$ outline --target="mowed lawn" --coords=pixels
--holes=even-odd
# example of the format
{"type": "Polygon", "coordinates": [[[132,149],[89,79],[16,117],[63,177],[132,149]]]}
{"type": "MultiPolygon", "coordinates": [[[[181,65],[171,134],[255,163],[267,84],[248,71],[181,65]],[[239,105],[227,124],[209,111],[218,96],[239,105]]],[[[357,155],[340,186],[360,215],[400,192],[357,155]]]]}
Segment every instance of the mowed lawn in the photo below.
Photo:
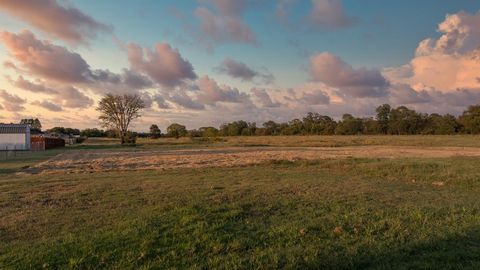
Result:
{"type": "Polygon", "coordinates": [[[254,166],[230,168],[214,168],[42,175],[15,175],[16,171],[55,154],[47,152],[34,157],[0,162],[0,269],[96,269],[100,268],[123,269],[205,269],[209,268],[232,269],[457,269],[480,269],[480,159],[471,157],[440,159],[334,159],[314,161],[276,162],[254,166]]]}

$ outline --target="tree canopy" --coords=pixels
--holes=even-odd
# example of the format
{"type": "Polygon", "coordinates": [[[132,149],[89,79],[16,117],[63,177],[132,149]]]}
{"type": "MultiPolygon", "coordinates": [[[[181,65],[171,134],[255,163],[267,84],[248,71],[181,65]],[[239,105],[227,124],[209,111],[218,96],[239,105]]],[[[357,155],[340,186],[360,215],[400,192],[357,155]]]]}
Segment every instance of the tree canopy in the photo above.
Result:
{"type": "Polygon", "coordinates": [[[132,121],[140,117],[140,110],[146,106],[139,95],[116,95],[108,94],[102,98],[96,110],[102,114],[99,117],[103,127],[110,128],[118,132],[122,144],[133,142],[131,134],[128,129],[132,121]]]}

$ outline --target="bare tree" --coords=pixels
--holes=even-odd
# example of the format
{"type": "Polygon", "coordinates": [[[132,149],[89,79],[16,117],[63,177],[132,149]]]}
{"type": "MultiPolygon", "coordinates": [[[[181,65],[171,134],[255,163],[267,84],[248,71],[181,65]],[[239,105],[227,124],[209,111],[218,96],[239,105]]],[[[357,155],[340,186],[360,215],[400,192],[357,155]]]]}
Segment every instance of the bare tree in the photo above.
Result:
{"type": "Polygon", "coordinates": [[[102,114],[98,117],[102,122],[102,127],[113,129],[118,132],[122,144],[127,143],[128,128],[132,120],[140,117],[139,111],[146,107],[139,95],[116,95],[108,94],[102,98],[96,110],[102,114]]]}

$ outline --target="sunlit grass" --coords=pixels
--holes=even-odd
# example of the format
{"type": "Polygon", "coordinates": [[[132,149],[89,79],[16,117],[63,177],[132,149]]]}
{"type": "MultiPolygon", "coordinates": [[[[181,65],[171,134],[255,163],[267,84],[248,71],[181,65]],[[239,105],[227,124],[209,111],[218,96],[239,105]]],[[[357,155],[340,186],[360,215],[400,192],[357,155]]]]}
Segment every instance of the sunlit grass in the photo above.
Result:
{"type": "Polygon", "coordinates": [[[478,158],[455,158],[451,159],[355,159],[290,162],[279,162],[250,167],[231,168],[187,169],[163,171],[116,172],[91,174],[14,176],[6,173],[0,176],[0,268],[12,269],[33,268],[178,268],[204,268],[243,269],[261,268],[332,269],[372,268],[384,269],[401,268],[405,269],[480,268],[480,199],[480,175],[478,158]]]}

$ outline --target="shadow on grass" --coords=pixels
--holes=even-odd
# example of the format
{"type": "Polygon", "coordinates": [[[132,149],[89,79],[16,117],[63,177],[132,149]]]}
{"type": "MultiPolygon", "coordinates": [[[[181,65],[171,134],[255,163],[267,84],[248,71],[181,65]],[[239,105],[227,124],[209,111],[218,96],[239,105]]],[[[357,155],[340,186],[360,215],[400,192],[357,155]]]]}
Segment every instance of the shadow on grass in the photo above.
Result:
{"type": "MultiPolygon", "coordinates": [[[[480,228],[475,228],[456,235],[448,235],[444,237],[430,240],[426,242],[396,247],[389,250],[361,257],[349,268],[356,269],[480,269],[480,228]]],[[[335,268],[333,264],[331,268],[335,268]]]]}

